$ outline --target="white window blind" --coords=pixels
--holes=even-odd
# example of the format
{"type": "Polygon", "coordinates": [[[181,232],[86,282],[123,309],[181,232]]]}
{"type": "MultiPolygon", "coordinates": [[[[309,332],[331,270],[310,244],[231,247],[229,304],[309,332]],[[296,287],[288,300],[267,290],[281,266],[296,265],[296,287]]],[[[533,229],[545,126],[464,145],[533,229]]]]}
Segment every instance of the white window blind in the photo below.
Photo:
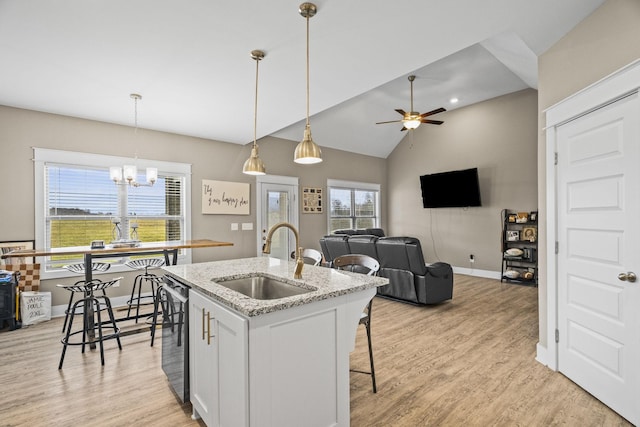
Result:
{"type": "MultiPolygon", "coordinates": [[[[189,165],[167,162],[153,162],[154,166],[158,165],[158,178],[153,186],[133,186],[125,184],[115,184],[109,177],[109,166],[123,164],[123,159],[82,153],[60,152],[56,150],[34,149],[36,153],[36,243],[38,247],[47,249],[90,245],[91,241],[102,240],[106,243],[121,239],[136,240],[143,242],[154,242],[190,239],[190,227],[186,220],[190,195],[189,165]]],[[[65,264],[81,262],[81,256],[48,257],[43,272],[59,272],[65,264]]],[[[145,183],[144,168],[138,176],[138,182],[145,183]]]]}

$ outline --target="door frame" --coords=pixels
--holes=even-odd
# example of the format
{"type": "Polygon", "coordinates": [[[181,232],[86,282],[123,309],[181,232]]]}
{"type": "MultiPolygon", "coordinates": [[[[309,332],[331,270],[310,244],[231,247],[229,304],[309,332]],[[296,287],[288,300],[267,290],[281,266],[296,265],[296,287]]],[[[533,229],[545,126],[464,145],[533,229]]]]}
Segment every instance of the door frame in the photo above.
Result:
{"type": "Polygon", "coordinates": [[[590,113],[638,91],[640,87],[640,59],[634,61],[611,74],[544,110],[546,122],[546,126],[543,130],[546,135],[545,157],[546,169],[546,231],[545,235],[546,263],[546,346],[540,342],[537,345],[536,360],[546,365],[554,371],[558,371],[558,357],[559,349],[555,339],[558,328],[558,282],[557,271],[558,261],[556,251],[558,214],[557,209],[557,175],[556,160],[557,146],[556,133],[559,126],[590,113]]]}
{"type": "Polygon", "coordinates": [[[262,193],[263,185],[267,184],[286,185],[294,187],[293,192],[294,196],[292,202],[291,215],[292,219],[290,222],[295,228],[299,230],[299,209],[298,205],[299,183],[299,178],[297,177],[270,175],[261,175],[256,177],[256,190],[255,194],[256,216],[256,245],[257,257],[262,256],[261,250],[262,244],[262,231],[263,227],[262,220],[262,214],[263,206],[262,193]]]}

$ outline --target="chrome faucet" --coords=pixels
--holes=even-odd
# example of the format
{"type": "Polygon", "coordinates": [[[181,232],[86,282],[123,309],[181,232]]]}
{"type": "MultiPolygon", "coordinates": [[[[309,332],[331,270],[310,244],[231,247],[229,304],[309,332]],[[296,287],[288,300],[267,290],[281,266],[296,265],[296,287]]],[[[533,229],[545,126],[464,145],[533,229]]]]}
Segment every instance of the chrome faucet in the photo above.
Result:
{"type": "Polygon", "coordinates": [[[299,234],[297,230],[294,226],[289,223],[285,222],[280,222],[271,227],[268,232],[262,251],[265,254],[269,254],[271,251],[271,242],[273,233],[278,229],[282,227],[288,228],[293,232],[295,237],[296,255],[296,266],[294,274],[294,279],[302,279],[302,272],[304,264],[302,254],[303,250],[299,243],[299,234]]]}

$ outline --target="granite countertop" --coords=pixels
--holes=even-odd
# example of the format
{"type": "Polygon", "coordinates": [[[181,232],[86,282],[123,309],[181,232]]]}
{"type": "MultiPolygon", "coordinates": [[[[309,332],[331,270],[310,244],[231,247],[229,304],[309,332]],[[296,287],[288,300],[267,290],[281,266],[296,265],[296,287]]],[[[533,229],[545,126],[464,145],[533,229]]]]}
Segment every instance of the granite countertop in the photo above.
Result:
{"type": "Polygon", "coordinates": [[[324,267],[305,265],[302,274],[303,279],[294,279],[295,262],[266,257],[249,258],[170,266],[161,268],[169,275],[246,316],[251,317],[310,303],[388,284],[388,279],[343,271],[324,267]],[[251,298],[220,285],[214,282],[249,276],[256,273],[275,278],[291,284],[315,290],[309,293],[271,300],[260,300],[251,298]]]}

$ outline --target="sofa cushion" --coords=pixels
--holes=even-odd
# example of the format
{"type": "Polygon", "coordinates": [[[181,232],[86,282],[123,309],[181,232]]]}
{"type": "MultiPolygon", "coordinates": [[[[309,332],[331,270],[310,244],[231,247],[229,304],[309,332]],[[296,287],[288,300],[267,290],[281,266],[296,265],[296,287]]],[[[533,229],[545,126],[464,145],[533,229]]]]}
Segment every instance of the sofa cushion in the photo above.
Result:
{"type": "Polygon", "coordinates": [[[352,229],[340,229],[334,231],[333,234],[340,235],[351,235],[356,234],[356,230],[352,229]]]}
{"type": "Polygon", "coordinates": [[[367,228],[366,230],[366,234],[373,235],[379,237],[385,237],[385,234],[383,229],[381,228],[367,228]]]}
{"type": "Polygon", "coordinates": [[[379,237],[384,237],[385,235],[383,228],[367,228],[365,229],[341,229],[333,231],[333,234],[354,235],[373,235],[379,237]]]}
{"type": "Polygon", "coordinates": [[[323,237],[320,241],[321,248],[327,262],[332,262],[336,257],[349,254],[351,253],[348,243],[349,235],[328,235],[323,237]]]}
{"type": "Polygon", "coordinates": [[[378,236],[368,235],[350,235],[348,238],[348,242],[349,248],[352,254],[362,254],[367,255],[377,260],[378,258],[376,247],[376,243],[378,239],[378,236]]]}
{"type": "Polygon", "coordinates": [[[409,237],[386,237],[378,239],[376,246],[377,251],[381,268],[393,268],[397,269],[408,270],[415,274],[422,275],[426,274],[426,268],[420,242],[417,238],[409,237]]]}

